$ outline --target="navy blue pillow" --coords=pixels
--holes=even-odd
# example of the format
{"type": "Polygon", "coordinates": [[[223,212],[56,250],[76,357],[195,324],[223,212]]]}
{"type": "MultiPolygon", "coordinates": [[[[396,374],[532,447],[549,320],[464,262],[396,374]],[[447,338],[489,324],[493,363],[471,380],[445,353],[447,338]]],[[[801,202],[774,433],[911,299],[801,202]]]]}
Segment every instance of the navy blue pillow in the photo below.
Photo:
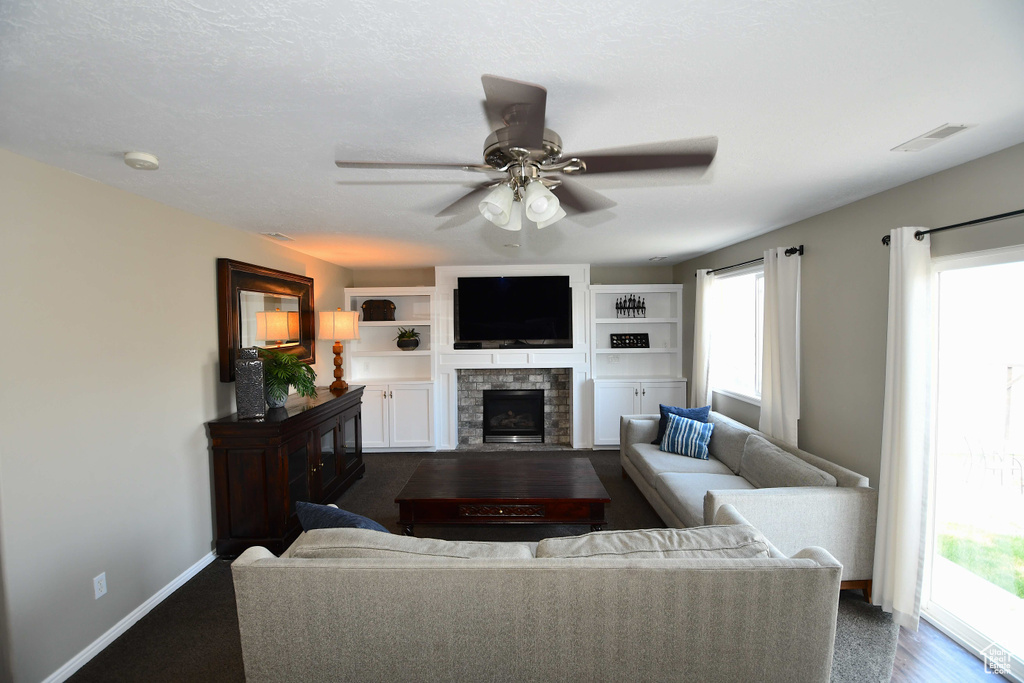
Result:
{"type": "Polygon", "coordinates": [[[297,515],[304,531],[331,528],[355,528],[373,530],[390,533],[385,527],[370,519],[357,514],[333,507],[305,502],[297,501],[295,505],[297,515]]]}
{"type": "Polygon", "coordinates": [[[660,404],[659,406],[661,415],[659,423],[659,427],[656,439],[650,443],[660,445],[668,425],[668,415],[673,414],[684,418],[706,423],[708,422],[710,409],[710,405],[699,408],[683,408],[667,406],[660,404]]]}

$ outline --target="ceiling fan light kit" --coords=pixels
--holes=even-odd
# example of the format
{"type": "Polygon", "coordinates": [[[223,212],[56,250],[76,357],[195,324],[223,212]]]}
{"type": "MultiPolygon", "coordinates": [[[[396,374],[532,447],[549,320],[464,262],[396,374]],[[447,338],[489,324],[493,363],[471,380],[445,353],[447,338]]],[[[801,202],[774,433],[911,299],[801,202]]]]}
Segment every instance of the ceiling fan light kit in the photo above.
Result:
{"type": "Polygon", "coordinates": [[[508,223],[514,198],[514,192],[509,185],[502,184],[494,188],[479,204],[480,213],[488,220],[501,227],[508,223]]]}
{"type": "Polygon", "coordinates": [[[520,231],[522,227],[523,207],[521,203],[514,202],[510,210],[510,218],[506,224],[498,226],[509,231],[520,231]]]}
{"type": "Polygon", "coordinates": [[[688,168],[704,169],[711,164],[717,151],[717,137],[707,137],[601,150],[581,155],[563,155],[561,137],[545,127],[546,89],[539,85],[485,74],[482,79],[486,99],[485,108],[494,131],[486,138],[484,145],[484,164],[336,161],[338,168],[408,169],[413,170],[441,169],[496,174],[503,176],[482,184],[441,211],[437,216],[450,215],[483,195],[477,206],[481,215],[496,226],[511,231],[521,231],[523,216],[543,228],[567,217],[566,207],[578,213],[606,210],[615,206],[614,202],[568,177],[581,177],[597,173],[626,173],[670,171],[688,168]]]}
{"type": "Polygon", "coordinates": [[[539,181],[532,181],[525,187],[523,200],[526,206],[525,214],[528,219],[539,224],[541,222],[550,222],[560,209],[559,200],[539,181]]]}

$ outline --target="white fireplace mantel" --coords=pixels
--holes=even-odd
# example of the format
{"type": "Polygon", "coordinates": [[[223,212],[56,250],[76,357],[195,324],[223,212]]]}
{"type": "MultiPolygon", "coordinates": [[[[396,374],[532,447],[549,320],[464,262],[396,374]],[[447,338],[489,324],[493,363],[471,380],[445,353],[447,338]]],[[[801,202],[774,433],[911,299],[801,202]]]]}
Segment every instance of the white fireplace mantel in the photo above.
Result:
{"type": "Polygon", "coordinates": [[[458,398],[456,369],[506,368],[568,368],[572,370],[572,401],[573,409],[572,444],[574,448],[590,448],[592,444],[592,410],[587,384],[591,376],[589,355],[589,265],[505,265],[501,266],[448,266],[435,268],[437,371],[438,384],[437,447],[441,450],[453,450],[458,444],[458,398]],[[573,348],[567,349],[491,349],[458,350],[454,349],[454,323],[453,294],[459,277],[538,276],[563,274],[571,279],[573,314],[573,348]]]}

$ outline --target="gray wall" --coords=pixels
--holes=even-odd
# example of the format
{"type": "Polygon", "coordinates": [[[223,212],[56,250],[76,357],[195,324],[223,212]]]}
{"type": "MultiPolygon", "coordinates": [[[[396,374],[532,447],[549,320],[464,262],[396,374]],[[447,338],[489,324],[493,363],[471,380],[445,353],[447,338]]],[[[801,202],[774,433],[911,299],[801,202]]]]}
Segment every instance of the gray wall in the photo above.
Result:
{"type": "MultiPolygon", "coordinates": [[[[691,373],[695,274],[700,268],[716,268],[759,257],[768,248],[804,244],[806,252],[802,262],[801,391],[800,447],[869,476],[876,486],[879,470],[887,317],[888,249],[881,244],[881,237],[897,226],[937,227],[1024,208],[1024,145],[1017,146],[896,188],[674,266],[674,282],[684,283],[684,375],[691,373]]],[[[932,255],[949,255],[1024,243],[1024,220],[1020,218],[932,235],[932,255]]],[[[750,407],[716,397],[724,411],[748,423],[751,417],[750,407]]]]}

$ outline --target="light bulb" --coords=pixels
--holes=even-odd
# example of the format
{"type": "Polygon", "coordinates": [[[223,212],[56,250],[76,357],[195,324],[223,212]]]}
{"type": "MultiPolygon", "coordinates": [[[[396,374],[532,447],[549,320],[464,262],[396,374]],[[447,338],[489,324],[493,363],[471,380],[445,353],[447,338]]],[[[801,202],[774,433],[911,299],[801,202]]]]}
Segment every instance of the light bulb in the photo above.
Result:
{"type": "Polygon", "coordinates": [[[524,192],[524,199],[526,203],[525,215],[528,219],[538,223],[548,221],[554,217],[560,208],[558,198],[549,191],[540,181],[534,180],[527,185],[524,192]]]}

